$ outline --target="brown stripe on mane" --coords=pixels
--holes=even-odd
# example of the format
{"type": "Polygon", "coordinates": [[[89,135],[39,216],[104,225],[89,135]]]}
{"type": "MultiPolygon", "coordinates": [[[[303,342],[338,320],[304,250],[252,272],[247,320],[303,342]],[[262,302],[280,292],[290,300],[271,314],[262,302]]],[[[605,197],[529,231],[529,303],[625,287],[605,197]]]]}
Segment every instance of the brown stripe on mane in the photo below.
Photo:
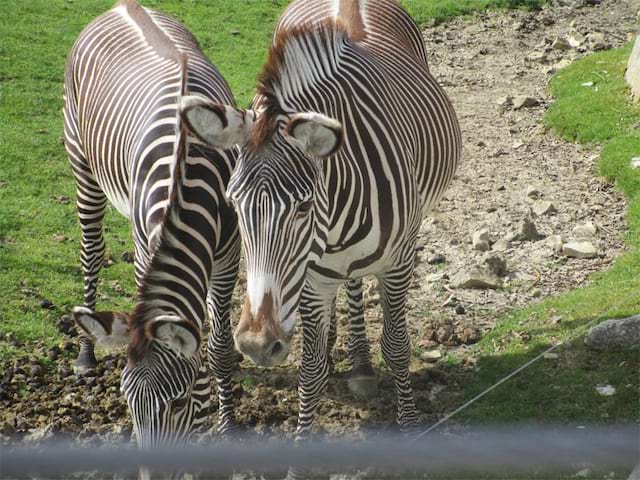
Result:
{"type": "Polygon", "coordinates": [[[128,14],[140,29],[146,41],[158,54],[164,58],[178,62],[180,57],[180,52],[175,46],[170,37],[161,29],[156,24],[144,8],[135,0],[121,0],[116,6],[124,6],[128,14]]]}
{"type": "Polygon", "coordinates": [[[364,40],[367,36],[364,22],[361,11],[361,0],[340,0],[339,5],[337,20],[343,27],[352,41],[358,42],[364,40]]]}

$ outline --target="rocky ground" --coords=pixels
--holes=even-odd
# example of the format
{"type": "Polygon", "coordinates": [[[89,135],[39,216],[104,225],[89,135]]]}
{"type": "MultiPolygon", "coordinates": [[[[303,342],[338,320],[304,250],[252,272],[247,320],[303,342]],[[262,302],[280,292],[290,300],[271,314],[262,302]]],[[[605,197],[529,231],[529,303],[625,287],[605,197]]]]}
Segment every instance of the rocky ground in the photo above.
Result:
{"type": "MultiPolygon", "coordinates": [[[[636,27],[637,4],[634,0],[559,1],[539,12],[491,12],[425,30],[432,70],[454,101],[462,125],[465,142],[464,162],[449,192],[431,219],[424,222],[417,253],[419,264],[409,303],[409,326],[415,352],[412,370],[417,402],[427,420],[433,420],[459,402],[456,373],[437,359],[454,350],[464,358],[463,368],[474,363],[467,349],[493,327],[495,319],[511,310],[584,284],[591,273],[606,268],[623,248],[625,201],[613,187],[593,174],[598,151],[565,142],[546,132],[541,120],[550,102],[546,85],[553,71],[592,51],[621,46],[636,27]]],[[[93,374],[80,378],[73,375],[70,360],[77,346],[71,337],[57,348],[20,359],[0,372],[0,441],[40,442],[59,432],[88,444],[129,440],[131,428],[119,390],[119,373],[126,360],[120,355],[103,355],[100,367],[93,374]]],[[[377,344],[382,326],[375,283],[368,282],[365,296],[374,363],[380,372],[380,394],[370,402],[357,401],[349,392],[342,372],[347,368],[345,327],[341,330],[334,355],[337,373],[331,379],[328,395],[319,408],[318,429],[332,436],[361,435],[374,428],[392,429],[395,410],[393,384],[383,365],[377,344]]],[[[291,433],[295,426],[297,407],[295,360],[300,348],[298,337],[289,366],[268,370],[255,369],[245,361],[238,372],[237,401],[240,422],[259,432],[291,433]]],[[[340,325],[346,325],[346,308],[338,306],[340,325]]],[[[74,333],[62,319],[61,329],[74,333]]],[[[17,342],[9,334],[0,341],[17,342]]]]}

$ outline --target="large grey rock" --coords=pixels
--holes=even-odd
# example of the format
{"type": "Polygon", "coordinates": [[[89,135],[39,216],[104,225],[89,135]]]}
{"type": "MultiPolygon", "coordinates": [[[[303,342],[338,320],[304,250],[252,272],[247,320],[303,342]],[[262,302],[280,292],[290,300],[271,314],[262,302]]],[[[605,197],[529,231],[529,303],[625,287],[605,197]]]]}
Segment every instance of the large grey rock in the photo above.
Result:
{"type": "Polygon", "coordinates": [[[640,34],[636,39],[635,45],[628,63],[625,78],[631,88],[632,96],[636,102],[640,100],[640,34]]]}
{"type": "Polygon", "coordinates": [[[588,259],[597,257],[598,253],[596,248],[591,242],[585,241],[573,241],[566,244],[562,246],[562,254],[568,257],[577,258],[588,259]]]}
{"type": "Polygon", "coordinates": [[[640,315],[636,315],[625,319],[616,319],[608,320],[591,329],[585,339],[585,344],[589,347],[596,350],[614,350],[627,349],[640,346],[640,315]]]}
{"type": "Polygon", "coordinates": [[[497,289],[502,288],[503,284],[502,280],[490,270],[489,266],[474,266],[468,271],[464,271],[459,273],[452,278],[451,284],[454,288],[473,289],[497,289]]]}

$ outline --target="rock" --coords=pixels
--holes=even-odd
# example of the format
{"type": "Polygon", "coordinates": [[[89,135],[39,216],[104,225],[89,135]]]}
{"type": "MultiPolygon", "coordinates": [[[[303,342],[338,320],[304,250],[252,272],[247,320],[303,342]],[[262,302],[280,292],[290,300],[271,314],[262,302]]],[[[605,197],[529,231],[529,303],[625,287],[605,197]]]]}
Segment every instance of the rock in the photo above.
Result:
{"type": "Polygon", "coordinates": [[[597,228],[592,222],[588,222],[584,224],[574,227],[572,231],[572,234],[577,237],[593,237],[597,232],[597,228]]]}
{"type": "Polygon", "coordinates": [[[537,201],[532,205],[532,210],[536,217],[540,217],[546,215],[550,215],[557,212],[555,206],[549,201],[537,201]]]}
{"type": "Polygon", "coordinates": [[[581,258],[586,259],[593,258],[597,256],[597,250],[594,245],[590,242],[586,241],[575,241],[564,244],[562,248],[562,254],[568,257],[575,258],[581,258]]]}
{"type": "Polygon", "coordinates": [[[636,315],[625,319],[613,319],[607,320],[592,328],[588,333],[585,339],[585,344],[590,348],[601,351],[628,349],[640,346],[640,315],[636,315]]]}
{"type": "Polygon", "coordinates": [[[481,338],[481,334],[480,330],[474,327],[467,327],[462,330],[458,336],[460,341],[461,342],[466,345],[476,344],[481,338]]]}
{"type": "Polygon", "coordinates": [[[457,306],[456,304],[455,310],[456,314],[461,315],[465,314],[466,313],[466,309],[465,308],[462,304],[458,304],[457,306]]]}
{"type": "Polygon", "coordinates": [[[513,109],[517,110],[525,108],[532,108],[537,106],[541,103],[538,100],[532,97],[522,96],[518,96],[514,98],[513,105],[513,109]]]}
{"type": "Polygon", "coordinates": [[[501,256],[492,252],[491,254],[488,254],[484,260],[484,263],[491,273],[499,277],[505,276],[507,272],[507,267],[506,260],[501,256]]]}
{"type": "Polygon", "coordinates": [[[531,53],[526,57],[529,61],[542,63],[547,61],[547,53],[543,50],[539,50],[531,53]]]}
{"type": "Polygon", "coordinates": [[[584,36],[578,32],[576,32],[566,38],[569,45],[573,48],[577,48],[581,46],[585,43],[586,40],[584,36]]]}
{"type": "Polygon", "coordinates": [[[594,32],[587,35],[586,39],[588,43],[590,48],[595,51],[606,50],[609,46],[605,40],[605,35],[599,32],[594,32]]]}
{"type": "Polygon", "coordinates": [[[453,328],[449,325],[441,325],[435,333],[435,337],[438,342],[442,344],[450,341],[453,334],[453,328]]]}
{"type": "Polygon", "coordinates": [[[35,365],[32,365],[29,372],[30,376],[35,378],[40,377],[44,374],[44,368],[37,364],[33,364],[35,365]]]}
{"type": "Polygon", "coordinates": [[[430,274],[423,278],[429,283],[436,283],[443,280],[446,276],[447,275],[443,272],[437,272],[439,273],[430,274]]]}
{"type": "Polygon", "coordinates": [[[508,108],[512,106],[513,104],[513,100],[514,100],[512,96],[506,96],[498,99],[496,103],[497,103],[497,105],[504,108],[508,108]]]}
{"type": "Polygon", "coordinates": [[[559,252],[562,250],[563,242],[562,237],[559,235],[551,235],[544,240],[544,244],[555,252],[559,252]]]}
{"type": "Polygon", "coordinates": [[[488,267],[476,266],[465,272],[461,272],[454,277],[451,283],[454,288],[473,289],[497,289],[502,288],[503,284],[502,280],[496,275],[490,271],[488,267]]]}
{"type": "Polygon", "coordinates": [[[561,37],[557,37],[552,43],[551,47],[556,50],[564,51],[569,50],[573,48],[569,41],[568,40],[561,37]]]}
{"type": "Polygon", "coordinates": [[[559,358],[559,355],[555,353],[549,352],[550,353],[545,353],[543,356],[544,359],[553,360],[555,360],[559,358]]]}
{"type": "Polygon", "coordinates": [[[444,255],[440,254],[435,254],[433,255],[427,259],[427,263],[430,265],[434,265],[441,264],[446,262],[446,258],[444,255]]]}
{"type": "Polygon", "coordinates": [[[490,250],[490,240],[489,231],[486,229],[482,229],[474,232],[472,240],[473,248],[479,251],[486,251],[490,250]]]}
{"type": "Polygon", "coordinates": [[[529,185],[526,190],[526,196],[530,198],[538,198],[541,196],[541,192],[538,189],[531,185],[529,185]]]}
{"type": "Polygon", "coordinates": [[[521,223],[519,231],[517,237],[518,240],[525,241],[534,241],[539,239],[540,235],[535,224],[531,219],[527,218],[521,223]]]}
{"type": "Polygon", "coordinates": [[[442,354],[439,350],[430,350],[432,351],[427,351],[422,353],[420,356],[421,360],[422,360],[428,363],[434,363],[441,359],[443,355],[442,354]]]}
{"type": "Polygon", "coordinates": [[[49,349],[47,354],[49,359],[53,361],[54,361],[58,358],[61,353],[61,349],[57,346],[55,346],[50,349],[49,349]]]}
{"type": "MultiPolygon", "coordinates": [[[[625,75],[625,79],[631,90],[631,96],[636,102],[640,100],[640,35],[635,39],[635,44],[627,65],[627,69],[625,75]]],[[[636,166],[631,168],[637,168],[636,166]]]]}
{"type": "Polygon", "coordinates": [[[60,234],[54,234],[52,238],[53,238],[54,241],[62,243],[63,242],[67,241],[68,239],[69,238],[64,235],[60,234]]]}
{"type": "MultiPolygon", "coordinates": [[[[635,157],[631,159],[630,166],[633,170],[639,169],[640,167],[640,157],[635,157]]],[[[639,90],[639,96],[640,94],[640,88],[639,90]]]]}
{"type": "Polygon", "coordinates": [[[131,252],[126,251],[124,252],[123,252],[121,257],[124,262],[129,263],[133,263],[135,258],[134,254],[131,252]]]}
{"type": "Polygon", "coordinates": [[[35,444],[43,442],[52,439],[54,436],[54,429],[52,425],[46,425],[46,426],[32,430],[29,434],[24,437],[24,442],[28,444],[35,444]]]}
{"type": "Polygon", "coordinates": [[[610,385],[598,385],[597,387],[596,385],[596,390],[600,395],[605,396],[611,396],[615,395],[616,391],[615,387],[614,387],[610,385]]]}
{"type": "Polygon", "coordinates": [[[594,82],[590,81],[589,82],[585,82],[580,85],[583,87],[585,87],[589,88],[594,86],[594,82]]]}
{"type": "Polygon", "coordinates": [[[40,307],[46,309],[51,309],[53,306],[53,304],[50,300],[46,299],[42,299],[40,302],[40,307]]]}
{"type": "Polygon", "coordinates": [[[498,240],[493,244],[492,249],[493,251],[500,252],[504,252],[508,250],[509,248],[509,243],[510,243],[507,239],[503,238],[498,240]]]}

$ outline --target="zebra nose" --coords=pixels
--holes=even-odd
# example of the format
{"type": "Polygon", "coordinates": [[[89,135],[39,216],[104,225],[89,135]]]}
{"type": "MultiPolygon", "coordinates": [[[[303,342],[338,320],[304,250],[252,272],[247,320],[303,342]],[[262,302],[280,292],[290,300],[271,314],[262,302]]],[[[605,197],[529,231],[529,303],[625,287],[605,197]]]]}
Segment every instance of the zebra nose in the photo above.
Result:
{"type": "Polygon", "coordinates": [[[285,359],[289,350],[289,346],[287,342],[282,339],[276,338],[268,334],[255,333],[249,331],[241,333],[236,333],[235,338],[236,346],[240,352],[247,356],[257,365],[267,367],[272,367],[281,364],[285,359]]]}

